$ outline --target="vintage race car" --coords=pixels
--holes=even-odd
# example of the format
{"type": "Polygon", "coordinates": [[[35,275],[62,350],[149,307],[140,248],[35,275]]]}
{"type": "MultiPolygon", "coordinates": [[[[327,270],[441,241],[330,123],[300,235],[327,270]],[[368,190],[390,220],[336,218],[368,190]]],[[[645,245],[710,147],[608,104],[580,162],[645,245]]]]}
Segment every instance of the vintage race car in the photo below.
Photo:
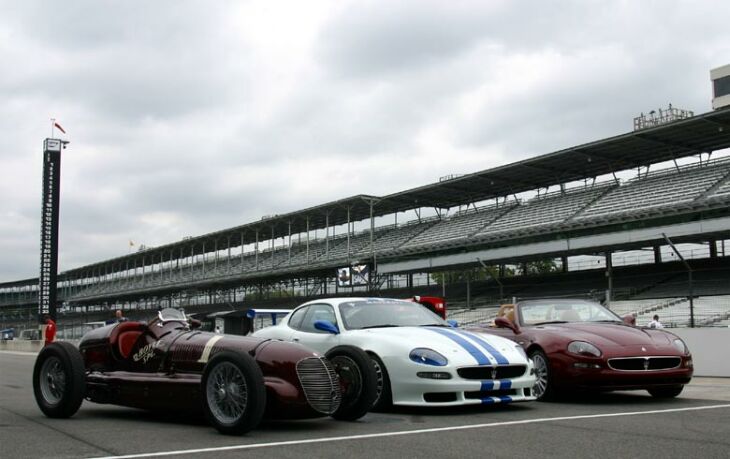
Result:
{"type": "Polygon", "coordinates": [[[260,338],[216,334],[197,330],[198,322],[189,320],[182,311],[164,308],[152,322],[123,322],[95,329],[85,334],[78,348],[66,342],[57,342],[45,347],[39,354],[34,367],[33,382],[35,397],[40,408],[48,417],[69,417],[76,413],[83,400],[153,410],[181,410],[203,414],[223,434],[240,434],[255,428],[264,416],[275,418],[312,418],[330,415],[336,419],[356,420],[370,409],[376,397],[376,374],[367,355],[360,349],[345,346],[334,349],[325,357],[302,345],[260,338]]]}
{"type": "Polygon", "coordinates": [[[390,404],[424,406],[442,406],[505,403],[534,400],[531,390],[535,383],[533,365],[520,346],[509,340],[483,333],[459,330],[419,304],[411,301],[379,298],[327,298],[306,303],[295,309],[277,325],[257,331],[254,336],[298,342],[323,353],[342,345],[356,346],[365,350],[371,357],[378,374],[378,398],[375,408],[383,408],[390,404]]]}
{"type": "Polygon", "coordinates": [[[693,373],[692,357],[685,343],[677,336],[665,330],[634,327],[629,316],[624,320],[598,303],[579,299],[547,299],[526,301],[502,306],[494,323],[479,329],[513,340],[523,346],[534,362],[538,378],[534,393],[541,401],[576,390],[646,390],[655,397],[674,397],[680,394],[685,384],[689,383],[693,373]]]}

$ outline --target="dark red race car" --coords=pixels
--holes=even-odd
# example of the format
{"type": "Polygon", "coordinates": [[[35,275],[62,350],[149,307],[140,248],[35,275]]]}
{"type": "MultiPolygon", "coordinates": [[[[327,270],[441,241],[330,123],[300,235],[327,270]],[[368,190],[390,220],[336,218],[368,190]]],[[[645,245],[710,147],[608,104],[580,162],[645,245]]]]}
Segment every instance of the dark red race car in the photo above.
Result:
{"type": "Polygon", "coordinates": [[[92,330],[82,338],[78,349],[68,342],[58,342],[47,346],[39,353],[34,367],[33,382],[35,397],[40,409],[49,417],[69,417],[76,413],[83,400],[153,410],[181,410],[203,414],[221,433],[240,434],[255,428],[265,415],[272,418],[312,418],[330,415],[336,419],[355,420],[364,415],[375,401],[376,375],[369,358],[362,350],[348,346],[339,346],[323,357],[302,345],[258,338],[217,334],[197,330],[198,322],[189,320],[182,311],[164,308],[152,322],[123,322],[92,330]]]}
{"type": "Polygon", "coordinates": [[[547,400],[570,389],[606,391],[617,390],[646,390],[654,397],[674,397],[680,394],[685,384],[689,383],[693,373],[692,357],[685,343],[677,336],[665,330],[634,327],[628,317],[624,320],[598,303],[579,299],[547,299],[525,301],[502,306],[493,324],[478,328],[519,342],[533,360],[538,378],[533,393],[540,400],[547,400]]]}

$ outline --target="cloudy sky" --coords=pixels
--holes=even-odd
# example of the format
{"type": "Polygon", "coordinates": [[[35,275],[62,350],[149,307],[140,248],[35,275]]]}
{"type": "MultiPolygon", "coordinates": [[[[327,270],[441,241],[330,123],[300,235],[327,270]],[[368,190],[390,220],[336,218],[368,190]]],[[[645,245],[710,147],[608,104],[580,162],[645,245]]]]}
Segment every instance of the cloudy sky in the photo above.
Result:
{"type": "Polygon", "coordinates": [[[730,3],[697,1],[394,1],[114,2],[96,1],[48,2],[0,0],[0,282],[38,276],[43,139],[50,135],[50,118],[57,118],[72,143],[63,155],[59,269],[64,270],[127,253],[129,240],[152,246],[253,221],[264,215],[291,211],[361,193],[382,195],[433,182],[447,174],[472,172],[631,130],[633,116],[670,103],[702,113],[710,110],[709,69],[730,63],[730,3]]]}

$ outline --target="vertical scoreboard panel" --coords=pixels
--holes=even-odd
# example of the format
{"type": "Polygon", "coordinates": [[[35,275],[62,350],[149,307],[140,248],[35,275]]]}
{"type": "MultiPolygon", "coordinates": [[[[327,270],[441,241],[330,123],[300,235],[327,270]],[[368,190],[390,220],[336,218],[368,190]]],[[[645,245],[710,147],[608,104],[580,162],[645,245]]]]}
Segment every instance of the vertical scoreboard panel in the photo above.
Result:
{"type": "Polygon", "coordinates": [[[39,321],[43,322],[43,315],[48,314],[56,320],[57,284],[58,246],[59,209],[60,193],[60,175],[62,142],[57,139],[46,139],[44,143],[44,165],[42,199],[40,252],[39,301],[39,321]]]}

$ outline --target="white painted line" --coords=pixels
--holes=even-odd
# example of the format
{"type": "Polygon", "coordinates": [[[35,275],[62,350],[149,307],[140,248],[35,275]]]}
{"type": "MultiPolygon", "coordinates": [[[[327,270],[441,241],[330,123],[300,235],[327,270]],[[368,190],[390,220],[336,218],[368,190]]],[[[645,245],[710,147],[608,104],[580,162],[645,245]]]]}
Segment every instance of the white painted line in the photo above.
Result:
{"type": "Polygon", "coordinates": [[[400,436],[439,432],[519,425],[559,421],[643,415],[730,408],[730,404],[660,410],[598,414],[534,419],[455,426],[404,431],[332,437],[327,437],[277,442],[248,444],[183,450],[100,457],[92,459],[128,459],[150,457],[156,457],[240,450],[280,446],[301,445],[319,443],[400,436]]]}

